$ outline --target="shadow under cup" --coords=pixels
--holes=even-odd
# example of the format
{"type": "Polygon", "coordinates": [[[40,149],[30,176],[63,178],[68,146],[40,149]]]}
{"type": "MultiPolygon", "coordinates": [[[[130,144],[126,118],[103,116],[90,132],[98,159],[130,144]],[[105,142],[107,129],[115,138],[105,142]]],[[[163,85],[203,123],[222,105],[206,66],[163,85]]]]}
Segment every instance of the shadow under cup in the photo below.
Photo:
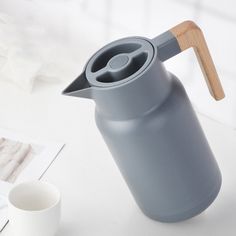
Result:
{"type": "Polygon", "coordinates": [[[44,182],[38,181],[33,182],[23,183],[14,187],[10,192],[8,196],[9,214],[9,219],[11,230],[14,235],[23,236],[43,236],[54,236],[59,226],[60,218],[60,207],[61,199],[60,194],[56,187],[50,184],[44,182]]]}

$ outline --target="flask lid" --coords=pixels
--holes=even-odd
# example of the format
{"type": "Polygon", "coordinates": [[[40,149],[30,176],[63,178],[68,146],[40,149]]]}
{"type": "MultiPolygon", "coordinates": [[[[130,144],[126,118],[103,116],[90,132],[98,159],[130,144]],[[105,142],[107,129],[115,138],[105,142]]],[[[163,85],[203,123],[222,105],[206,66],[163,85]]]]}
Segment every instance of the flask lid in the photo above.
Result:
{"type": "Polygon", "coordinates": [[[87,64],[85,71],[87,79],[90,84],[94,86],[103,87],[109,87],[121,84],[126,82],[134,78],[144,71],[148,67],[152,60],[154,56],[154,47],[147,39],[143,38],[133,37],[129,37],[131,38],[126,38],[115,41],[107,45],[94,54],[87,64]]]}

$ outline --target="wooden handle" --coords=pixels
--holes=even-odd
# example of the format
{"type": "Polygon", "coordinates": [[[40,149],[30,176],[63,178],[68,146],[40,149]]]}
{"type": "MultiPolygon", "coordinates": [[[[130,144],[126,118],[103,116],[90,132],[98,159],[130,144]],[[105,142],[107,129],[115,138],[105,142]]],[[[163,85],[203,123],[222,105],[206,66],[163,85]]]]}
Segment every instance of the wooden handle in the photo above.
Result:
{"type": "Polygon", "coordinates": [[[202,71],[208,86],[208,88],[212,96],[217,100],[224,99],[225,95],[222,87],[215,67],[208,48],[203,34],[201,30],[194,22],[190,21],[186,21],[170,29],[171,32],[175,37],[178,42],[181,52],[191,47],[193,47],[202,71]]]}

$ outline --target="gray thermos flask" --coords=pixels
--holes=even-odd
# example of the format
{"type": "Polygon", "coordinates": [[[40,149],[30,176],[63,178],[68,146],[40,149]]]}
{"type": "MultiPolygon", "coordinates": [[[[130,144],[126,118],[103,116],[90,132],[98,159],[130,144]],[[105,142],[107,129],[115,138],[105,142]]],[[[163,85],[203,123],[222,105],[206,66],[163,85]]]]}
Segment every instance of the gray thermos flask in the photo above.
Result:
{"type": "Polygon", "coordinates": [[[217,101],[225,96],[201,29],[193,21],[185,21],[153,39],[149,39],[142,37],[129,37],[115,41],[107,45],[94,54],[87,63],[81,75],[64,90],[63,94],[71,96],[89,98],[94,100],[96,104],[95,117],[97,125],[110,151],[138,205],[145,215],[153,219],[164,222],[176,222],[190,218],[204,211],[215,199],[220,189],[221,183],[221,174],[216,161],[185,91],[180,81],[163,66],[164,61],[186,49],[193,47],[199,62],[210,92],[217,101]]]}

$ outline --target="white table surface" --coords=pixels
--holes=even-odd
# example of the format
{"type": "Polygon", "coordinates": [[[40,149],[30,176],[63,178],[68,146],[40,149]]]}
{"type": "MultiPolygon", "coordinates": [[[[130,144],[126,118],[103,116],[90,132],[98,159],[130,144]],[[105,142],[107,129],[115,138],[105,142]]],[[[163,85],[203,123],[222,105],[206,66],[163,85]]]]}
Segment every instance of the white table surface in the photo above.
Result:
{"type": "MultiPolygon", "coordinates": [[[[172,224],[159,223],[151,220],[142,214],[136,205],[109,152],[100,134],[96,128],[94,120],[94,103],[90,100],[67,97],[60,95],[61,90],[65,87],[65,84],[48,84],[38,83],[32,94],[25,93],[8,84],[0,83],[0,126],[34,137],[37,136],[65,142],[66,146],[44,177],[43,179],[57,185],[62,194],[62,220],[60,229],[57,236],[106,236],[126,236],[147,236],[157,235],[166,236],[197,236],[201,235],[236,236],[236,131],[230,128],[201,115],[198,116],[200,120],[220,166],[223,176],[223,186],[217,199],[204,213],[188,221],[172,224]]],[[[1,235],[10,236],[10,230],[8,226],[1,235]]]]}

